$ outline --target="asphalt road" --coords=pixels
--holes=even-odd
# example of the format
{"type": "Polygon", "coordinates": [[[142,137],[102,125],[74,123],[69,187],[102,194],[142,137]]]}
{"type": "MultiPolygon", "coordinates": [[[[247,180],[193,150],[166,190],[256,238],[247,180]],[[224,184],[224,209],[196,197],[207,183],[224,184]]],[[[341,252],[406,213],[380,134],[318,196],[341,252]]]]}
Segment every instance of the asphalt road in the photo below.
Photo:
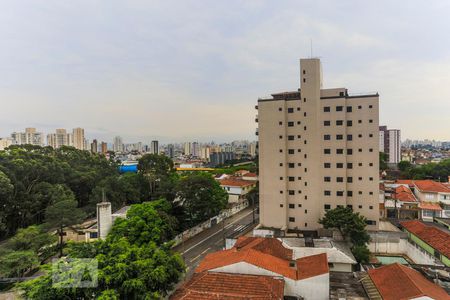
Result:
{"type": "MultiPolygon", "coordinates": [[[[247,208],[224,221],[217,224],[174,248],[174,250],[180,253],[184,259],[187,268],[185,280],[190,279],[195,269],[206,254],[224,249],[225,245],[225,238],[237,234],[247,226],[251,226],[253,219],[251,208],[247,208]]],[[[258,222],[258,215],[255,209],[255,226],[258,222]]]]}

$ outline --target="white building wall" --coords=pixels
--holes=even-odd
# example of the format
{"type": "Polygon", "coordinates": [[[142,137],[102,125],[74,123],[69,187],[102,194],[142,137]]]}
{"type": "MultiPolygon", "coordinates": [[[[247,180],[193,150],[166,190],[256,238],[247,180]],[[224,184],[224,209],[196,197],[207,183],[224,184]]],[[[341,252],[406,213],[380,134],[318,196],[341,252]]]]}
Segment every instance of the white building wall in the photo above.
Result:
{"type": "Polygon", "coordinates": [[[413,260],[413,262],[417,264],[436,265],[435,259],[430,255],[421,250],[410,243],[405,239],[399,239],[398,243],[394,241],[378,242],[371,241],[368,246],[369,250],[373,253],[394,254],[404,254],[413,260]]]}

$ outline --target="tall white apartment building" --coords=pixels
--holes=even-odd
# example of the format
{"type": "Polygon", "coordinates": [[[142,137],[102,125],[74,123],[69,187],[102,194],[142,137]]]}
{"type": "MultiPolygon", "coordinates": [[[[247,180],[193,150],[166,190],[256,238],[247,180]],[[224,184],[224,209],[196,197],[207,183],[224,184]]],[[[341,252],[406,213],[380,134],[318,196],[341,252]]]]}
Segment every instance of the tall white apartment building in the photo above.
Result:
{"type": "Polygon", "coordinates": [[[74,128],[72,131],[72,140],[73,138],[72,146],[80,150],[85,150],[85,140],[84,129],[82,128],[74,128]]]}
{"type": "Polygon", "coordinates": [[[54,149],[58,148],[62,146],[67,146],[71,145],[70,141],[71,139],[71,135],[67,133],[66,129],[56,129],[55,133],[49,134],[47,136],[47,145],[53,147],[54,149]]]}
{"type": "Polygon", "coordinates": [[[184,151],[183,151],[185,155],[189,155],[192,154],[192,143],[190,142],[185,142],[184,145],[184,151]]]}
{"type": "Polygon", "coordinates": [[[379,216],[378,196],[379,172],[378,143],[379,109],[379,94],[350,95],[346,88],[323,89],[321,64],[319,58],[300,59],[300,89],[290,92],[277,93],[268,98],[258,99],[257,107],[260,195],[260,223],[262,227],[279,229],[283,231],[296,230],[305,231],[316,230],[322,226],[318,222],[327,210],[340,206],[349,207],[366,217],[370,229],[377,229],[379,216]]]}
{"type": "Polygon", "coordinates": [[[388,163],[396,164],[401,161],[401,134],[400,130],[396,129],[387,129],[387,126],[379,126],[379,151],[388,154],[388,163]]]}
{"type": "Polygon", "coordinates": [[[120,136],[116,136],[115,138],[114,136],[113,147],[113,151],[116,152],[123,152],[124,150],[124,146],[122,138],[120,136]]]}
{"type": "Polygon", "coordinates": [[[36,128],[25,128],[25,132],[15,132],[11,133],[12,143],[18,145],[28,144],[41,146],[44,145],[44,136],[42,132],[38,132],[37,133],[36,128]]]}

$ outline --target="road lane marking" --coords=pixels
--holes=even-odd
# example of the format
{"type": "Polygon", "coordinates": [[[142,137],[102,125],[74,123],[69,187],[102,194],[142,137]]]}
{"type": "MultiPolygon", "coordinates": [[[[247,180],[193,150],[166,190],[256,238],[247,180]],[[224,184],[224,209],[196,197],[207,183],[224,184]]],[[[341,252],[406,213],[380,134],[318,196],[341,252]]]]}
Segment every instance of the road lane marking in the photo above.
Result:
{"type": "Polygon", "coordinates": [[[210,250],[210,247],[209,247],[203,251],[200,255],[202,255],[209,250],[210,250]]]}
{"type": "MultiPolygon", "coordinates": [[[[183,255],[188,252],[195,248],[199,245],[203,243],[204,242],[217,234],[222,232],[224,230],[220,230],[202,240],[196,244],[192,246],[183,252],[182,251],[182,255],[183,255]]],[[[241,220],[249,215],[253,213],[253,211],[250,211],[249,213],[238,219],[229,224],[230,225],[225,226],[225,229],[227,229],[235,223],[241,220]]]]}

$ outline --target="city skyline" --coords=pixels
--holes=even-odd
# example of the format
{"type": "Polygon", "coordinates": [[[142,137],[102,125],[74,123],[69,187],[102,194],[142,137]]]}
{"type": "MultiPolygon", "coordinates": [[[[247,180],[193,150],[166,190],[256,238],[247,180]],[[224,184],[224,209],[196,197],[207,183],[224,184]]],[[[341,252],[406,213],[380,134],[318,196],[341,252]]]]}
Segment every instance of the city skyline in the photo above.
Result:
{"type": "Polygon", "coordinates": [[[414,3],[405,8],[402,3],[364,4],[353,1],[342,3],[328,1],[319,3],[289,2],[274,4],[267,2],[228,2],[209,5],[196,1],[159,3],[138,2],[101,4],[83,1],[72,4],[48,1],[33,4],[17,1],[4,4],[0,17],[4,23],[0,30],[4,45],[0,51],[2,107],[0,114],[0,136],[4,137],[24,127],[35,127],[47,132],[57,128],[85,127],[87,139],[112,140],[117,134],[130,141],[161,141],[254,139],[254,104],[261,90],[273,92],[295,88],[298,84],[296,79],[298,59],[312,54],[321,57],[325,72],[324,83],[330,87],[348,86],[350,92],[370,92],[376,90],[380,95],[380,123],[402,130],[403,138],[450,140],[444,125],[448,122],[450,87],[444,83],[450,79],[444,71],[450,68],[450,57],[445,50],[450,44],[450,39],[444,30],[449,26],[445,13],[449,7],[449,3],[414,3]],[[440,46],[434,47],[437,39],[440,46]]]}

